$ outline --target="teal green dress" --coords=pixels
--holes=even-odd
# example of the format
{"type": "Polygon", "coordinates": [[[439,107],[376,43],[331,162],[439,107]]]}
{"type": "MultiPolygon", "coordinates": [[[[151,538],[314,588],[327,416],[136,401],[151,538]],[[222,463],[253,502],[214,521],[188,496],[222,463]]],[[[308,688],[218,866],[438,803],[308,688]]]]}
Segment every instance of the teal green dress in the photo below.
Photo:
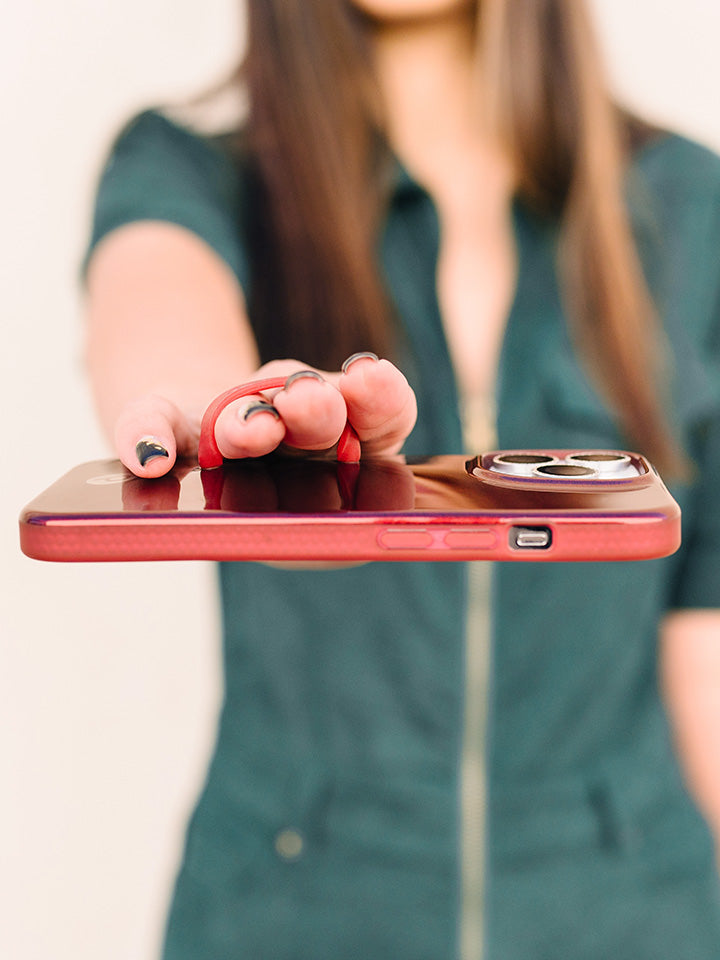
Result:
{"type": "MultiPolygon", "coordinates": [[[[668,608],[720,606],[720,158],[681,137],[667,135],[638,152],[627,183],[638,246],[675,358],[674,409],[680,433],[699,466],[693,484],[673,490],[684,511],[684,547],[665,561],[610,564],[497,564],[493,569],[491,703],[487,750],[489,792],[484,916],[486,960],[714,960],[720,956],[720,896],[709,831],[684,789],[655,676],[658,621],[668,608]]],[[[224,625],[225,696],[207,781],[192,817],[167,927],[164,960],[450,960],[459,956],[462,918],[460,793],[466,700],[464,679],[468,566],[439,564],[371,564],[356,570],[280,572],[257,564],[224,564],[219,569],[224,625]]],[[[516,202],[514,212],[520,276],[501,355],[497,392],[499,446],[596,447],[626,445],[611,414],[586,380],[571,347],[555,274],[556,228],[516,202]]],[[[204,138],[152,111],[139,115],[118,139],[100,183],[91,246],[116,227],[141,219],[171,221],[196,233],[228,264],[246,290],[250,282],[244,222],[243,177],[219,138],[204,138]]],[[[401,362],[420,401],[418,425],[405,446],[408,454],[462,452],[458,397],[435,292],[439,224],[432,200],[405,173],[398,173],[378,251],[382,270],[406,331],[408,348],[401,362]]]]}

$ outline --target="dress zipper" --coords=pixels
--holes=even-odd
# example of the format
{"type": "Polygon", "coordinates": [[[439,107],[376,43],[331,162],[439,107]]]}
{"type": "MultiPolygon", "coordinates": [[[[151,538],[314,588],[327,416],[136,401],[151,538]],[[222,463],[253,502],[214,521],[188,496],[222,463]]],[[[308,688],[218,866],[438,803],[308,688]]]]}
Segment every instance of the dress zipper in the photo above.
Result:
{"type": "MultiPolygon", "coordinates": [[[[461,811],[461,829],[460,836],[461,888],[459,946],[459,960],[481,960],[483,954],[484,920],[486,800],[486,735],[491,636],[490,591],[492,564],[486,561],[467,563],[467,605],[466,610],[464,708],[460,803],[461,811]]],[[[474,455],[493,449],[496,444],[494,410],[488,401],[477,400],[463,404],[463,432],[465,449],[474,455]]]]}

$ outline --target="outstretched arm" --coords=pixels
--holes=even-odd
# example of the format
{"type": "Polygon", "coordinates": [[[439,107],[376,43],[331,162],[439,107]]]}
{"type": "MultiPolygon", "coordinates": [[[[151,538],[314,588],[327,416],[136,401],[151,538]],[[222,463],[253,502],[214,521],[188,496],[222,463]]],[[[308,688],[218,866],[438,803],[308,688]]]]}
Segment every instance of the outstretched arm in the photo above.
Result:
{"type": "MultiPolygon", "coordinates": [[[[131,223],[107,235],[95,249],[88,270],[88,364],[100,419],[124,464],[138,476],[153,477],[167,473],[178,455],[195,455],[203,411],[216,395],[236,384],[261,377],[284,376],[309,367],[298,360],[278,360],[261,367],[239,283],[221,258],[193,232],[166,222],[144,221],[131,223]],[[169,455],[138,458],[137,443],[150,438],[169,455]]],[[[269,397],[244,398],[225,409],[216,423],[216,440],[225,457],[259,456],[282,444],[302,450],[322,450],[334,446],[348,418],[358,433],[365,452],[377,455],[396,453],[416,422],[415,397],[403,375],[390,362],[364,359],[350,365],[345,372],[321,372],[322,379],[309,376],[296,379],[289,388],[269,397]]]]}

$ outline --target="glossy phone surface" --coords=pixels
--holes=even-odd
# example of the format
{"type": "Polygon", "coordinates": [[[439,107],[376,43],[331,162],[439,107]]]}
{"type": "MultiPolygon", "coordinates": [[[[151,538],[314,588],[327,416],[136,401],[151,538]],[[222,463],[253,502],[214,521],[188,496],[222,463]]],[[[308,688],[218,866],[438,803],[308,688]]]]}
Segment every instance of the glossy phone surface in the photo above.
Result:
{"type": "Polygon", "coordinates": [[[192,462],[179,462],[167,476],[151,480],[136,478],[117,461],[98,461],[78,466],[29,503],[20,517],[21,548],[30,557],[53,561],[194,560],[335,561],[454,560],[553,561],[640,560],[669,555],[680,545],[680,510],[653,468],[641,455],[620,451],[526,450],[492,452],[478,457],[440,456],[409,460],[398,458],[368,460],[355,464],[271,456],[254,460],[228,461],[216,469],[202,470],[192,462]]]}

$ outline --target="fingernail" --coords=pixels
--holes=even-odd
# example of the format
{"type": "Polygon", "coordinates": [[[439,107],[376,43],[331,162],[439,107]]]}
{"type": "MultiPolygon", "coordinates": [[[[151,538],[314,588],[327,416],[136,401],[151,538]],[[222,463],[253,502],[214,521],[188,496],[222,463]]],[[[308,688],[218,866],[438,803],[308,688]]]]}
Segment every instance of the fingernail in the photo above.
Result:
{"type": "Polygon", "coordinates": [[[152,437],[147,437],[141,439],[136,445],[135,452],[140,465],[144,467],[150,460],[159,457],[169,457],[169,452],[159,441],[152,437]]]}
{"type": "Polygon", "coordinates": [[[264,401],[255,401],[239,411],[239,414],[245,422],[256,414],[263,412],[272,414],[276,419],[280,419],[280,415],[276,408],[271,403],[264,401]]]}
{"type": "Polygon", "coordinates": [[[283,389],[287,390],[295,381],[306,378],[310,379],[314,379],[321,382],[326,382],[320,374],[313,370],[307,370],[300,370],[290,375],[286,380],[283,389]]]}
{"type": "Polygon", "coordinates": [[[373,352],[366,351],[364,352],[359,352],[355,353],[346,359],[342,365],[341,369],[343,374],[347,372],[349,367],[356,361],[360,359],[371,359],[375,361],[379,361],[379,357],[373,352]]]}

